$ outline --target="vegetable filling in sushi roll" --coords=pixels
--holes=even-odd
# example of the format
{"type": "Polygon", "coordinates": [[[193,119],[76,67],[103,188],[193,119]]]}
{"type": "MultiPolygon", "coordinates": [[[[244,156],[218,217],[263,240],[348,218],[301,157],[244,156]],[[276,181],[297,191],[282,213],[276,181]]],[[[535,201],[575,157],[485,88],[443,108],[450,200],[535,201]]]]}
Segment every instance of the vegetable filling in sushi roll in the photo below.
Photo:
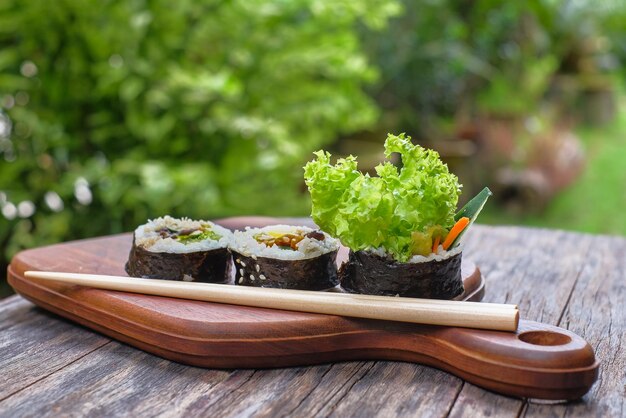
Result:
{"type": "Polygon", "coordinates": [[[358,293],[444,299],[452,299],[463,292],[460,238],[477,215],[491,192],[486,188],[459,212],[455,214],[461,187],[456,176],[451,173],[436,152],[412,144],[409,136],[389,134],[385,142],[385,155],[388,159],[394,153],[400,153],[403,167],[399,168],[388,161],[376,166],[377,177],[357,171],[356,157],[341,158],[334,166],[330,162],[330,154],[323,151],[315,152],[317,158],[305,165],[305,180],[311,195],[313,220],[325,231],[337,238],[350,249],[349,259],[339,270],[341,285],[346,291],[358,293]]]}
{"type": "Polygon", "coordinates": [[[235,284],[260,287],[283,288],[309,290],[322,290],[334,287],[338,284],[337,271],[335,263],[339,242],[324,232],[303,226],[275,225],[261,228],[247,228],[243,231],[235,231],[231,250],[233,254],[235,269],[235,284]]]}
{"type": "Polygon", "coordinates": [[[126,268],[126,272],[131,276],[135,277],[218,283],[225,283],[230,279],[231,259],[228,246],[232,238],[232,233],[227,229],[208,221],[197,221],[186,218],[178,219],[166,216],[150,221],[146,224],[140,226],[134,231],[133,242],[126,268]]]}

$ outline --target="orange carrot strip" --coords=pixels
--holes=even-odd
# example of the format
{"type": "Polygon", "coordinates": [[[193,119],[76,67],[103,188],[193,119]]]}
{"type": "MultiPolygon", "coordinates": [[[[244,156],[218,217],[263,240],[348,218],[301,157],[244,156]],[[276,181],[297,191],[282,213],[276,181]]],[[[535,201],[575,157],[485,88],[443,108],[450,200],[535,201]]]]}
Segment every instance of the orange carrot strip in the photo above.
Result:
{"type": "Polygon", "coordinates": [[[466,228],[470,221],[469,217],[462,217],[457,221],[448,234],[442,245],[443,245],[444,250],[447,250],[459,234],[466,228]]]}
{"type": "Polygon", "coordinates": [[[433,253],[436,253],[439,245],[440,243],[440,237],[436,235],[432,250],[433,253]]]}

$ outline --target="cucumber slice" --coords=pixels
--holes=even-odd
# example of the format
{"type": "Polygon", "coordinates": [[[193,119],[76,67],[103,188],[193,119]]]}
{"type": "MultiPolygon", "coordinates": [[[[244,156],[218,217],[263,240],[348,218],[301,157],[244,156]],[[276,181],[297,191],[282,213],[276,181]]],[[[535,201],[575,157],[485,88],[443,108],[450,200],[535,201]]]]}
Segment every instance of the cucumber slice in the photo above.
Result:
{"type": "Polygon", "coordinates": [[[488,187],[486,187],[467,203],[454,217],[455,221],[457,221],[463,217],[469,217],[470,222],[457,237],[450,246],[449,248],[452,248],[459,244],[460,240],[467,230],[468,230],[483,208],[489,197],[493,194],[488,187]]]}

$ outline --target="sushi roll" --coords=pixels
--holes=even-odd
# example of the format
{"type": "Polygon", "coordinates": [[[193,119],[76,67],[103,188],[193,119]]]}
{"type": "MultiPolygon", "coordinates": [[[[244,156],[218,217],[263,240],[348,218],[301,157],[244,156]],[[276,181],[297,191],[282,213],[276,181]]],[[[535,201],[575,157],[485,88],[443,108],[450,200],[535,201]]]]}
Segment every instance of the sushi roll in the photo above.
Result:
{"type": "Polygon", "coordinates": [[[449,252],[441,250],[426,257],[420,255],[411,257],[408,262],[399,262],[390,257],[383,251],[350,251],[348,262],[344,263],[340,271],[340,279],[342,288],[347,292],[377,295],[427,298],[438,299],[451,299],[462,293],[464,289],[461,278],[461,246],[449,252]]]}
{"type": "Polygon", "coordinates": [[[335,287],[338,283],[336,260],[339,242],[324,232],[303,226],[275,225],[261,228],[247,228],[243,231],[235,231],[231,247],[235,269],[235,281],[237,285],[308,290],[323,290],[335,287]]]}
{"type": "Polygon", "coordinates": [[[389,161],[376,166],[377,177],[358,172],[356,158],[351,156],[337,161],[335,165],[330,164],[330,154],[323,151],[315,152],[316,158],[305,165],[305,181],[311,195],[313,221],[350,249],[348,260],[339,269],[340,286],[347,292],[394,296],[446,299],[452,299],[464,291],[461,273],[462,248],[460,239],[481,210],[491,192],[486,188],[457,213],[456,208],[461,189],[457,178],[440,159],[437,152],[412,144],[409,136],[389,134],[385,142],[385,154],[388,158],[394,153],[400,153],[403,167],[398,168],[389,161]]]}
{"type": "Polygon", "coordinates": [[[230,279],[230,275],[232,262],[228,246],[232,238],[232,232],[209,221],[193,220],[186,218],[178,219],[168,216],[163,216],[140,226],[134,231],[132,247],[125,268],[129,276],[145,278],[218,283],[225,283],[230,279]]]}

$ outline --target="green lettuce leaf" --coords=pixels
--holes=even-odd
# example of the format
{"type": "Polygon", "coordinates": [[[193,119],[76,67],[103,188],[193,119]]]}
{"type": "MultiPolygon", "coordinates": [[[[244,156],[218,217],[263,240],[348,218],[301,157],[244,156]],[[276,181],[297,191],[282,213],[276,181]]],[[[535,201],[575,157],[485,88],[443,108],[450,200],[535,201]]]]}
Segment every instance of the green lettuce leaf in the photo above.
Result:
{"type": "Polygon", "coordinates": [[[321,229],[338,238],[347,246],[355,251],[382,247],[398,261],[404,262],[417,253],[423,253],[431,246],[434,234],[439,236],[454,224],[454,215],[461,187],[456,176],[450,173],[447,167],[439,158],[438,153],[412,144],[409,136],[388,134],[385,144],[385,155],[389,158],[395,151],[401,155],[403,166],[400,170],[388,161],[376,166],[377,178],[358,172],[356,158],[351,156],[337,161],[335,165],[330,164],[330,153],[322,151],[315,152],[316,158],[305,165],[305,180],[311,195],[313,219],[321,229]]]}

